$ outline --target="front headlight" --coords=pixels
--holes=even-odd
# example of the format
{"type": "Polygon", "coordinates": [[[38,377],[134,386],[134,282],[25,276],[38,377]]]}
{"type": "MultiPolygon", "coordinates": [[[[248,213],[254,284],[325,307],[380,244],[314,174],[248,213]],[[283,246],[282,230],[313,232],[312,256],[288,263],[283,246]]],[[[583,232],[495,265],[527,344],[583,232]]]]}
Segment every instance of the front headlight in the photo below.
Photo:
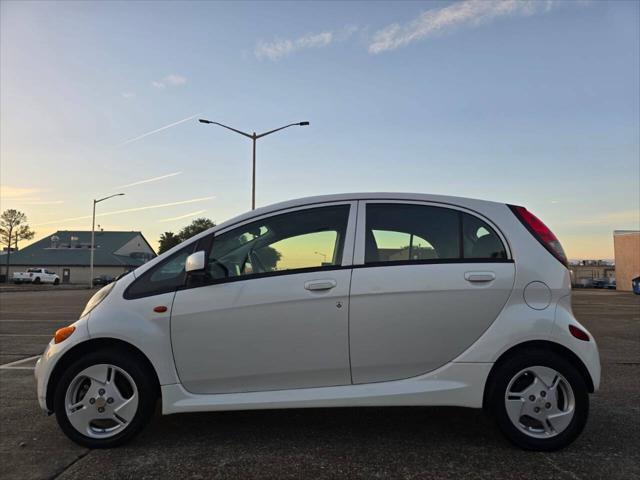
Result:
{"type": "Polygon", "coordinates": [[[117,282],[112,282],[101,289],[93,295],[86,305],[80,317],[81,318],[88,314],[106,298],[113,288],[117,282]]]}

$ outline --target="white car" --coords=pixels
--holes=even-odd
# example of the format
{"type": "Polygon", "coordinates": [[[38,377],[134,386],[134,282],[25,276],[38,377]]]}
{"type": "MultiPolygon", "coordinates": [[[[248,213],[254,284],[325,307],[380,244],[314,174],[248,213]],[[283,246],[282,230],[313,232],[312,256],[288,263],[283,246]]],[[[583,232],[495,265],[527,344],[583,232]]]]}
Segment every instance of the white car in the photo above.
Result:
{"type": "Polygon", "coordinates": [[[590,393],[598,390],[600,379],[599,353],[594,339],[572,315],[570,277],[562,247],[552,232],[525,208],[479,200],[419,194],[370,193],[313,197],[264,207],[225,222],[177,246],[94,294],[77,322],[58,331],[36,366],[38,398],[43,410],[55,413],[62,429],[73,441],[88,447],[112,447],[132,438],[150,418],[160,397],[163,413],[284,408],[375,406],[456,406],[488,409],[495,417],[500,430],[516,445],[531,450],[556,450],[578,437],[587,420],[590,393]]]}
{"type": "Polygon", "coordinates": [[[43,268],[30,268],[25,272],[13,272],[13,282],[17,284],[24,283],[32,283],[36,284],[45,283],[51,283],[57,286],[60,282],[60,278],[56,273],[43,268]]]}

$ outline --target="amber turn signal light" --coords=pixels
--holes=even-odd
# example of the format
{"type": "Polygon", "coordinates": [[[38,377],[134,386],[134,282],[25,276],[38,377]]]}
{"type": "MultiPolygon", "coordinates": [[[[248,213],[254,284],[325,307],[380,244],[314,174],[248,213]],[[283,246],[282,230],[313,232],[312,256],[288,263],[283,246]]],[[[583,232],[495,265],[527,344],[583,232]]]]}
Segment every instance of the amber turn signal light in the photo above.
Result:
{"type": "Polygon", "coordinates": [[[69,326],[58,329],[55,333],[54,338],[54,343],[58,344],[62,342],[68,338],[75,331],[75,327],[73,326],[69,326]]]}

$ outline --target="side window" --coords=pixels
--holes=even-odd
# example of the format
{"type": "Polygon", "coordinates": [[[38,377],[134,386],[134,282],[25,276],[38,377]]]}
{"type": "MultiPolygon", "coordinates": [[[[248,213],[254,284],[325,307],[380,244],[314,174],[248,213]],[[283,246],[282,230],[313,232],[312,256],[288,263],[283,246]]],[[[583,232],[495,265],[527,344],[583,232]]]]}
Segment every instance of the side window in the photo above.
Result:
{"type": "Polygon", "coordinates": [[[447,208],[406,204],[368,204],[366,214],[365,251],[365,263],[371,263],[401,261],[414,261],[434,259],[460,259],[460,227],[459,212],[447,208]]]}
{"type": "Polygon", "coordinates": [[[186,275],[185,268],[186,259],[194,250],[197,242],[193,242],[145,272],[129,286],[125,292],[125,298],[130,299],[160,294],[170,292],[175,290],[184,284],[186,275]]]}
{"type": "Polygon", "coordinates": [[[493,229],[488,225],[477,217],[463,213],[463,230],[464,258],[469,259],[506,259],[507,257],[505,248],[502,242],[493,229]]]}
{"type": "Polygon", "coordinates": [[[310,268],[327,267],[340,265],[342,261],[342,253],[349,213],[349,205],[334,206],[315,208],[273,216],[238,228],[214,237],[208,260],[207,276],[211,282],[228,278],[310,268]]]}

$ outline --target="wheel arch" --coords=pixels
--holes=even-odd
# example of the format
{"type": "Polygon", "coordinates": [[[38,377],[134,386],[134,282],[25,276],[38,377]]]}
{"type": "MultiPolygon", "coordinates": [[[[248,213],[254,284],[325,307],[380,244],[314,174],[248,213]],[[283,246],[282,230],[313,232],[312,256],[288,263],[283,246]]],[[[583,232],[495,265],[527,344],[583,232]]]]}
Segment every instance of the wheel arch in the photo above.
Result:
{"type": "Polygon", "coordinates": [[[491,389],[494,382],[494,376],[500,364],[526,350],[536,349],[544,351],[551,351],[562,356],[575,366],[585,381],[589,394],[594,392],[594,384],[590,374],[587,368],[580,358],[568,348],[560,344],[551,341],[543,340],[535,340],[518,344],[505,351],[496,361],[493,366],[485,383],[483,402],[483,407],[486,408],[489,404],[492,393],[491,389]]]}
{"type": "Polygon", "coordinates": [[[49,412],[53,412],[53,399],[55,391],[55,387],[63,373],[70,365],[84,354],[101,349],[105,349],[116,350],[121,353],[134,355],[141,361],[153,376],[154,383],[157,387],[158,397],[160,394],[160,385],[158,375],[153,365],[146,355],[137,347],[125,341],[118,339],[106,337],[94,338],[78,344],[66,351],[56,364],[50,376],[47,384],[46,399],[46,405],[49,412]]]}

